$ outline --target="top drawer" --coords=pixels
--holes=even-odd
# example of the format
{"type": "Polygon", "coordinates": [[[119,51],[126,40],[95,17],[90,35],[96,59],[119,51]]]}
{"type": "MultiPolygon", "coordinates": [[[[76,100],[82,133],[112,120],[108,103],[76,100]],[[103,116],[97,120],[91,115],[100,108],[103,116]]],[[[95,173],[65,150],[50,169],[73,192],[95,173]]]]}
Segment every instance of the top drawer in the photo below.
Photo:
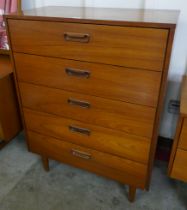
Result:
{"type": "Polygon", "coordinates": [[[122,66],[135,68],[150,69],[148,70],[162,71],[163,67],[166,47],[168,34],[168,30],[164,29],[140,28],[132,27],[110,26],[88,24],[66,23],[39,21],[15,20],[8,20],[9,29],[10,33],[13,51],[17,52],[21,52],[39,55],[51,56],[84,61],[102,63],[122,66]]]}

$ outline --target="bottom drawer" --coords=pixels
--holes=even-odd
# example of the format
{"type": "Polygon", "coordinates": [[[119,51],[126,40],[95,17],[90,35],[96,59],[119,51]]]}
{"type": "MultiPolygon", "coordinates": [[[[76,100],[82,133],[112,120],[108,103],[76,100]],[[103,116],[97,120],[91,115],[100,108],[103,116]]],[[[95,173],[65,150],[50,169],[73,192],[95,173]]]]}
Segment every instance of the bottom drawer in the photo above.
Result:
{"type": "Polygon", "coordinates": [[[173,165],[172,171],[171,173],[171,177],[174,178],[185,181],[187,181],[187,151],[179,149],[178,148],[176,154],[175,159],[173,165]]]}
{"type": "Polygon", "coordinates": [[[31,151],[42,155],[42,154],[48,157],[80,168],[85,169],[89,171],[94,172],[100,175],[117,180],[123,183],[138,187],[144,189],[145,187],[147,167],[146,165],[138,163],[105,153],[90,149],[70,143],[53,138],[38,134],[39,133],[31,132],[28,132],[29,142],[29,146],[31,151]]]}

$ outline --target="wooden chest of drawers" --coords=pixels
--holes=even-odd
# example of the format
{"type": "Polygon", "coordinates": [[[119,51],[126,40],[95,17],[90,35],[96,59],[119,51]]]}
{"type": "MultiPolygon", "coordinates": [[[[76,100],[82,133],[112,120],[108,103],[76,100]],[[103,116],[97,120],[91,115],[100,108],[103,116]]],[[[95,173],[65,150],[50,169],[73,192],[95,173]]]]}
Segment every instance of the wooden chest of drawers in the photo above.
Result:
{"type": "Polygon", "coordinates": [[[181,180],[187,182],[187,76],[185,76],[183,80],[182,91],[181,100],[181,104],[180,115],[178,123],[177,130],[173,146],[170,160],[169,167],[169,176],[173,178],[181,180]]]}
{"type": "Polygon", "coordinates": [[[162,106],[171,51],[177,17],[177,11],[128,10],[114,9],[47,7],[30,11],[25,11],[21,14],[6,16],[13,59],[15,66],[15,74],[17,81],[17,87],[20,98],[29,150],[41,155],[46,169],[48,169],[48,158],[58,160],[96,173],[119,181],[130,186],[129,199],[133,201],[135,194],[136,188],[148,189],[150,180],[157,139],[159,120],[162,106]]]}

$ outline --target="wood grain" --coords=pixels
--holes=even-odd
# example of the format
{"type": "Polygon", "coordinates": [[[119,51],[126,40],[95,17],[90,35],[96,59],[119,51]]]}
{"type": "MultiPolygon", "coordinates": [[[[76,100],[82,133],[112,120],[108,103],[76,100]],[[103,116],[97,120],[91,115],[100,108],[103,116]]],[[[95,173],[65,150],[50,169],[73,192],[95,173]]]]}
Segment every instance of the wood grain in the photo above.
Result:
{"type": "Polygon", "coordinates": [[[185,110],[186,112],[186,107],[185,107],[187,104],[186,98],[186,92],[187,88],[186,84],[186,77],[183,78],[183,79],[181,95],[181,103],[180,116],[178,122],[177,129],[171,154],[168,170],[168,173],[170,177],[178,179],[183,181],[187,181],[187,169],[186,165],[187,159],[187,120],[185,110]]]}
{"type": "Polygon", "coordinates": [[[13,82],[13,76],[11,75],[9,75],[1,79],[0,80],[0,117],[1,125],[3,133],[3,139],[4,141],[8,141],[15,137],[21,129],[21,125],[19,116],[19,112],[18,108],[17,99],[15,93],[13,82]]]}
{"type": "Polygon", "coordinates": [[[156,116],[154,124],[153,134],[150,152],[150,159],[149,163],[148,172],[147,184],[146,189],[149,190],[150,186],[151,177],[152,171],[152,169],[154,165],[155,155],[158,139],[160,125],[161,115],[162,111],[163,113],[164,104],[164,100],[166,92],[167,86],[167,81],[168,73],[170,62],[171,55],[172,51],[173,43],[175,33],[175,29],[173,28],[171,28],[168,35],[168,39],[166,53],[164,65],[164,69],[161,82],[159,98],[157,108],[156,116]]]}
{"type": "Polygon", "coordinates": [[[9,56],[5,55],[0,55],[0,79],[1,79],[12,73],[13,69],[12,71],[12,68],[9,56]]]}
{"type": "Polygon", "coordinates": [[[117,27],[100,25],[86,24],[63,23],[40,21],[8,20],[13,51],[33,54],[71,59],[84,61],[102,63],[137,68],[147,69],[159,71],[162,71],[165,56],[165,52],[168,35],[168,30],[160,29],[124,27],[117,27]],[[64,35],[66,32],[84,34],[89,34],[90,38],[90,43],[84,43],[72,41],[64,41],[64,35]]]}
{"type": "Polygon", "coordinates": [[[181,180],[186,182],[187,180],[187,163],[186,165],[187,161],[187,151],[181,150],[182,149],[177,149],[177,150],[174,162],[172,171],[171,172],[171,177],[174,178],[181,180]]]}
{"type": "Polygon", "coordinates": [[[19,83],[23,106],[34,110],[39,111],[45,112],[69,118],[91,124],[118,130],[128,133],[143,136],[150,138],[152,137],[152,132],[155,115],[155,109],[147,107],[130,104],[118,101],[109,100],[102,98],[90,96],[82,94],[78,94],[74,92],[69,92],[61,90],[38,86],[25,83],[19,83]],[[68,102],[69,100],[74,101],[80,101],[83,103],[89,104],[90,108],[84,108],[78,105],[75,105],[68,102]]]}
{"type": "Polygon", "coordinates": [[[169,162],[168,173],[170,177],[178,179],[183,181],[187,181],[187,169],[186,165],[187,157],[187,120],[186,109],[187,101],[186,94],[187,86],[186,80],[186,76],[184,76],[182,84],[181,95],[181,106],[179,119],[178,121],[176,133],[173,146],[172,149],[170,160],[169,162]]]}
{"type": "Polygon", "coordinates": [[[24,113],[28,129],[46,135],[50,136],[67,141],[80,145],[98,150],[99,151],[110,153],[119,156],[132,160],[146,164],[148,161],[148,156],[150,144],[150,139],[132,135],[129,135],[125,133],[89,124],[82,123],[79,121],[72,120],[70,119],[62,118],[52,115],[37,112],[26,109],[24,109],[24,113]],[[72,132],[68,126],[75,126],[79,128],[83,128],[90,131],[90,135],[86,135],[79,132],[72,132]]]}
{"type": "Polygon", "coordinates": [[[178,147],[181,149],[187,150],[187,118],[184,118],[183,124],[180,136],[179,143],[178,147]]]}
{"type": "Polygon", "coordinates": [[[180,110],[181,114],[185,115],[187,118],[187,76],[184,76],[182,84],[182,87],[181,94],[182,92],[181,97],[181,106],[180,110]]]}
{"type": "Polygon", "coordinates": [[[158,135],[159,121],[166,88],[167,76],[177,17],[177,12],[143,10],[120,10],[84,8],[63,8],[48,7],[6,16],[6,18],[14,61],[18,88],[22,90],[21,105],[23,98],[26,105],[21,109],[31,112],[36,112],[36,115],[32,114],[25,127],[28,134],[32,133],[32,137],[28,140],[29,149],[34,152],[39,153],[46,161],[50,158],[76,166],[119,181],[130,185],[129,200],[134,200],[136,188],[148,189],[150,181],[158,135]],[[90,117],[95,118],[78,107],[74,107],[75,111],[64,105],[64,99],[68,96],[75,97],[80,100],[90,100],[94,106],[89,108],[93,116],[99,110],[114,115],[108,119],[110,126],[116,124],[120,125],[111,129],[89,123],[90,117]],[[118,130],[127,122],[123,121],[121,115],[131,120],[133,115],[137,117],[137,125],[144,121],[149,122],[153,129],[147,138],[129,134],[135,130],[129,129],[126,133],[118,130]],[[82,134],[75,138],[75,127],[69,135],[67,129],[67,122],[80,123],[77,131],[89,135],[89,139],[92,139],[92,129],[96,140],[91,142],[83,140],[82,134]],[[75,78],[64,73],[66,68],[83,71],[87,78],[75,78]],[[148,159],[144,156],[146,152],[145,140],[151,138],[148,150],[148,159]],[[147,110],[154,111],[154,122],[149,120],[153,117],[147,110]],[[28,129],[27,124],[31,125],[35,133],[28,129]],[[74,151],[69,154],[69,149],[73,146],[74,151]],[[70,116],[60,114],[72,112],[70,116]],[[65,119],[73,115],[74,119],[65,119]],[[44,112],[42,114],[30,109],[44,112]],[[78,17],[71,16],[80,13],[78,17]],[[92,160],[92,151],[94,155],[94,160],[92,160]],[[137,148],[142,148],[140,153],[137,148]],[[45,105],[39,98],[45,101],[45,105]],[[43,134],[35,134],[43,131],[43,134]],[[31,56],[25,54],[36,54],[31,56]],[[36,85],[41,87],[35,89],[36,85]],[[49,94],[49,98],[44,97],[49,94]],[[59,106],[63,104],[63,109],[59,106]],[[125,147],[122,142],[126,142],[125,147]]]}
{"type": "Polygon", "coordinates": [[[61,161],[68,164],[94,172],[100,175],[103,175],[107,177],[115,179],[123,183],[130,183],[134,186],[137,186],[144,189],[146,170],[146,165],[141,164],[114,156],[106,153],[102,153],[98,151],[90,149],[73,144],[64,141],[60,141],[54,138],[42,135],[29,131],[29,135],[30,147],[31,151],[41,154],[53,159],[61,161]],[[72,156],[72,149],[86,153],[91,155],[91,159],[87,160],[80,157],[72,156]]]}
{"type": "Polygon", "coordinates": [[[16,63],[16,68],[19,82],[20,81],[28,82],[41,85],[68,90],[82,93],[111,99],[120,100],[132,103],[146,105],[155,107],[157,104],[161,77],[161,73],[143,70],[124,68],[111,66],[107,65],[103,65],[93,64],[85,62],[79,62],[61,59],[48,58],[37,56],[15,53],[14,55],[16,63]],[[90,78],[82,78],[68,75],[65,71],[66,68],[69,68],[81,70],[85,70],[90,72],[90,78]]]}
{"type": "Polygon", "coordinates": [[[176,153],[178,146],[180,137],[183,124],[183,120],[184,120],[182,116],[180,114],[179,119],[177,125],[177,130],[176,128],[175,136],[173,144],[171,153],[168,167],[168,175],[171,176],[172,168],[173,168],[173,164],[175,159],[176,153]]]}

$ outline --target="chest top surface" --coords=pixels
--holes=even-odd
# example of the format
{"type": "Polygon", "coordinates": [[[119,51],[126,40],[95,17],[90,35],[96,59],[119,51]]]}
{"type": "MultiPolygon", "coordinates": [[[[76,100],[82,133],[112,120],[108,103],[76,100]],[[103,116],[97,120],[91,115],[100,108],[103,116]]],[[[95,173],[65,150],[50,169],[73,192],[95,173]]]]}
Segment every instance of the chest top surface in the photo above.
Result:
{"type": "Polygon", "coordinates": [[[103,8],[76,7],[49,6],[48,7],[34,8],[36,9],[22,11],[21,13],[14,14],[10,14],[6,15],[7,18],[16,19],[28,19],[45,20],[64,21],[69,22],[92,23],[99,24],[120,25],[125,25],[141,27],[151,27],[158,28],[156,27],[167,28],[172,28],[176,26],[179,14],[179,11],[175,10],[161,10],[127,9],[103,8]]]}

